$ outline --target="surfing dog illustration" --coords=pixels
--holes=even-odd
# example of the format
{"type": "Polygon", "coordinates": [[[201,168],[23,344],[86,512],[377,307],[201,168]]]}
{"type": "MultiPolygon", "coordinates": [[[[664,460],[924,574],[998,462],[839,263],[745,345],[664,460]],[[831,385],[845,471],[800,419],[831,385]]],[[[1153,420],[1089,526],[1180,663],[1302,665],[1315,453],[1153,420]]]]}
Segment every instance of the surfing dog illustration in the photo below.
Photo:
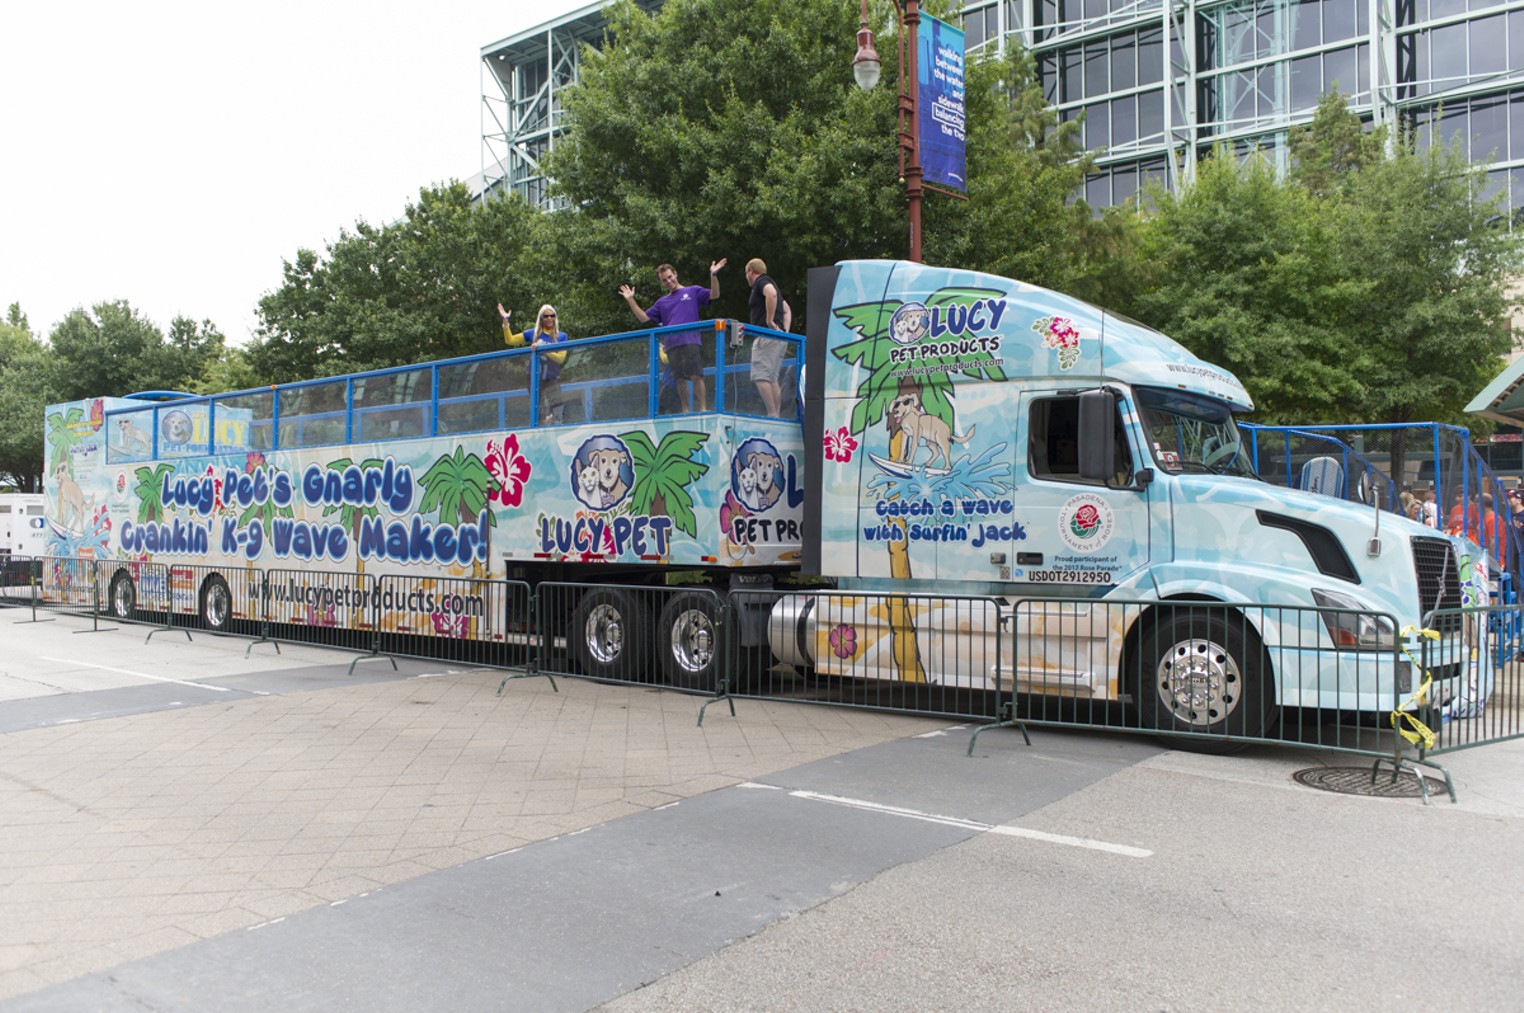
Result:
{"type": "Polygon", "coordinates": [[[898,425],[902,434],[899,463],[914,464],[914,458],[922,443],[933,450],[925,465],[929,467],[940,458],[947,467],[951,467],[950,451],[952,443],[965,444],[972,438],[976,427],[972,426],[962,437],[954,435],[949,424],[940,418],[925,412],[918,394],[910,393],[898,396],[890,404],[889,415],[898,425]]]}
{"type": "Polygon", "coordinates": [[[59,526],[70,531],[78,531],[83,529],[87,511],[84,491],[75,479],[69,474],[67,461],[60,461],[55,470],[55,477],[59,492],[59,526]]]}

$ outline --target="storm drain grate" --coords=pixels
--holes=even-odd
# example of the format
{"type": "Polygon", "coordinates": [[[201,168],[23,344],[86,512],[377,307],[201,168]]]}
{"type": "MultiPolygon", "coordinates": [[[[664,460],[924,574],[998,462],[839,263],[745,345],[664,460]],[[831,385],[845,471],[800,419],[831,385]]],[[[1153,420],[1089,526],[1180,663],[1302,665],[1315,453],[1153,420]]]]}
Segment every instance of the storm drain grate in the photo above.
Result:
{"type": "MultiPolygon", "coordinates": [[[[1380,769],[1373,782],[1371,768],[1367,767],[1321,767],[1299,770],[1292,775],[1294,780],[1303,785],[1320,790],[1361,796],[1391,798],[1424,798],[1425,792],[1420,776],[1409,770],[1398,770],[1395,780],[1389,768],[1380,769]]],[[[1429,785],[1431,795],[1435,793],[1437,786],[1429,785]]],[[[1441,782],[1436,791],[1441,793],[1445,790],[1441,782]]]]}

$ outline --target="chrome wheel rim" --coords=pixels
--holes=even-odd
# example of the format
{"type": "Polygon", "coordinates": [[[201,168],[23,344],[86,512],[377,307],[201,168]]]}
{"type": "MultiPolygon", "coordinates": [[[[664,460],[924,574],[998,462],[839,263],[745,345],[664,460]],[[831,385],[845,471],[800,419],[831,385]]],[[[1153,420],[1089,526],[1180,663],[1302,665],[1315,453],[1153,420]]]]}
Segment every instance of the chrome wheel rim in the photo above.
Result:
{"type": "Polygon", "coordinates": [[[670,632],[671,654],[676,663],[687,672],[696,673],[704,670],[712,663],[714,656],[714,625],[707,612],[699,608],[690,608],[682,611],[674,619],[670,632]]]}
{"type": "Polygon", "coordinates": [[[219,628],[226,624],[230,614],[230,594],[224,586],[217,584],[209,588],[207,593],[204,618],[209,626],[219,628]]]}
{"type": "Polygon", "coordinates": [[[123,577],[116,580],[113,586],[112,600],[114,613],[120,617],[125,617],[130,614],[134,606],[135,593],[130,578],[123,577]]]}
{"type": "Polygon", "coordinates": [[[584,639],[590,654],[599,662],[607,664],[616,660],[622,651],[623,637],[622,616],[618,610],[607,604],[601,604],[590,610],[585,624],[584,639]]]}
{"type": "Polygon", "coordinates": [[[1160,659],[1156,672],[1156,688],[1160,699],[1178,723],[1193,728],[1204,729],[1223,723],[1238,705],[1242,688],[1242,675],[1232,655],[1222,646],[1208,639],[1192,638],[1176,642],[1160,659]]]}

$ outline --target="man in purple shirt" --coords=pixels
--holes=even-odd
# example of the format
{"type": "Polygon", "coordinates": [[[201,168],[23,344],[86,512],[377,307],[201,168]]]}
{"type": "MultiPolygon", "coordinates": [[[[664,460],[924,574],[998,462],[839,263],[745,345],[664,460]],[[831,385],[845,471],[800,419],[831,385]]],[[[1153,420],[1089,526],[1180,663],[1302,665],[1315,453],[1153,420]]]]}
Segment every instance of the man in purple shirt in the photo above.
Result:
{"type": "MultiPolygon", "coordinates": [[[[640,322],[664,326],[698,322],[703,307],[720,296],[718,273],[727,263],[725,257],[711,263],[710,286],[706,289],[701,286],[681,286],[674,268],[669,264],[659,265],[657,276],[666,293],[647,309],[642,309],[636,300],[633,287],[627,284],[621,286],[619,292],[640,322]]],[[[673,374],[678,381],[678,390],[683,412],[707,410],[707,388],[703,373],[702,348],[703,339],[700,331],[683,331],[666,334],[663,342],[673,374]],[[697,408],[691,408],[688,383],[691,379],[696,394],[697,408]]]]}

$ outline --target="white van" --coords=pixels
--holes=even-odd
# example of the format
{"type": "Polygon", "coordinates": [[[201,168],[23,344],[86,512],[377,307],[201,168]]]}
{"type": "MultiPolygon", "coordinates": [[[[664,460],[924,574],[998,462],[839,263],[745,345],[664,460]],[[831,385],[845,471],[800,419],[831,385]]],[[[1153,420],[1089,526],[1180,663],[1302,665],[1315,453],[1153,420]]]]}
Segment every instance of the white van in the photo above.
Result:
{"type": "Polygon", "coordinates": [[[44,496],[39,493],[10,493],[0,495],[0,556],[41,556],[45,554],[47,529],[44,514],[44,496]]]}

